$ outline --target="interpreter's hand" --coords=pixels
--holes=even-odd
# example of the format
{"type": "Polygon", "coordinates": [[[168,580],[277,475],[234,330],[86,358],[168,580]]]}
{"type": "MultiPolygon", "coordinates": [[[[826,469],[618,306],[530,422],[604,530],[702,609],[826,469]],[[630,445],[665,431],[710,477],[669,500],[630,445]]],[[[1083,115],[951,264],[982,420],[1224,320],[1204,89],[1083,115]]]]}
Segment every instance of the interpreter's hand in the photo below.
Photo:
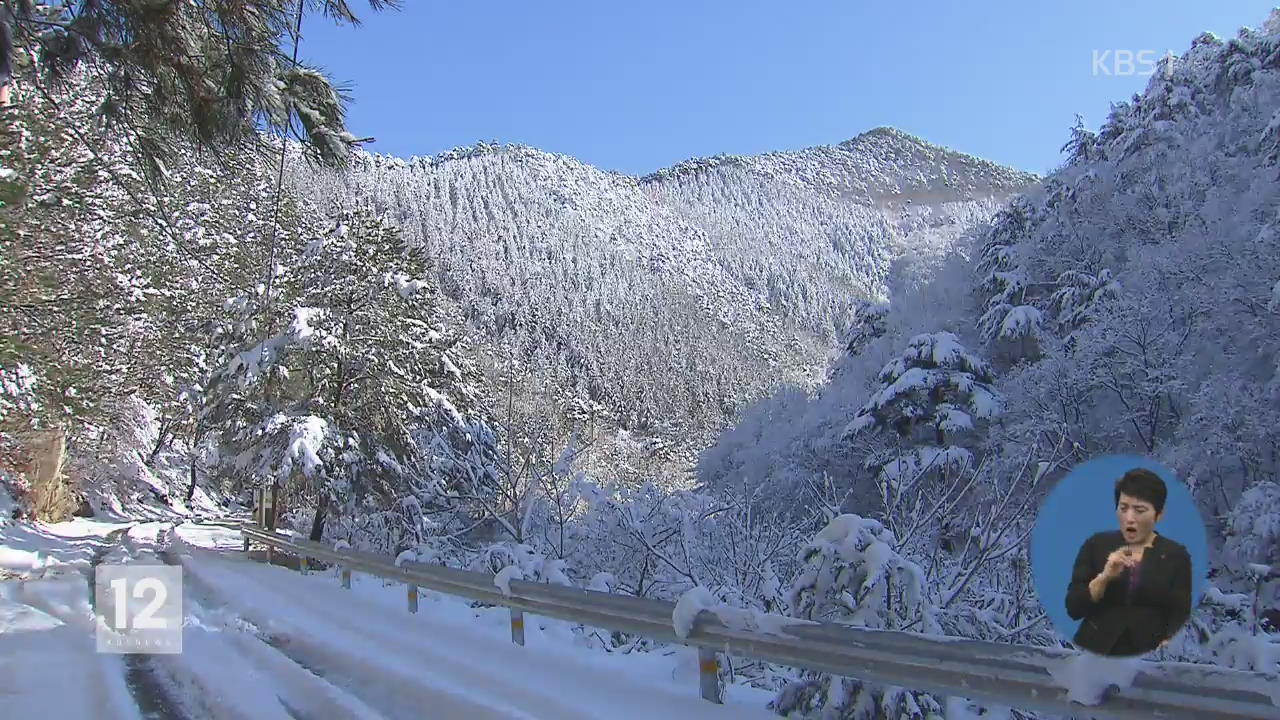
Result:
{"type": "Polygon", "coordinates": [[[1120,576],[1125,569],[1136,563],[1137,559],[1135,555],[1127,548],[1121,548],[1110,553],[1106,561],[1102,574],[1108,582],[1114,580],[1120,576]]]}

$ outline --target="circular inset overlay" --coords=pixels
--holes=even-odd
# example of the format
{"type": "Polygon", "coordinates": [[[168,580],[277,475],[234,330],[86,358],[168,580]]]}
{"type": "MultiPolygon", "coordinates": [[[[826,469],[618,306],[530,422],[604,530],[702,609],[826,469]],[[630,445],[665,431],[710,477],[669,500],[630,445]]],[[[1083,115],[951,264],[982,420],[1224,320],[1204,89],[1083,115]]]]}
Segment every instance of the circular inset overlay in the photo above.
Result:
{"type": "Polygon", "coordinates": [[[1135,455],[1109,455],[1092,459],[1075,467],[1051,489],[1042,502],[1031,538],[1030,559],[1034,586],[1045,612],[1059,634],[1075,646],[1098,653],[1112,655],[1144,654],[1154,648],[1158,634],[1166,640],[1186,623],[1181,609],[1195,610],[1207,577],[1208,539],[1205,521],[1190,492],[1169,469],[1148,458],[1135,455]],[[1127,558],[1134,547],[1149,544],[1135,570],[1105,573],[1106,559],[1117,549],[1127,558]],[[1147,471],[1162,479],[1166,494],[1163,511],[1157,516],[1149,498],[1160,484],[1147,471]],[[1135,496],[1126,495],[1116,504],[1117,481],[1124,477],[1135,496]],[[1092,596],[1087,585],[1100,575],[1105,576],[1094,585],[1099,597],[1092,596]],[[1184,576],[1189,555],[1190,577],[1184,576]]]}

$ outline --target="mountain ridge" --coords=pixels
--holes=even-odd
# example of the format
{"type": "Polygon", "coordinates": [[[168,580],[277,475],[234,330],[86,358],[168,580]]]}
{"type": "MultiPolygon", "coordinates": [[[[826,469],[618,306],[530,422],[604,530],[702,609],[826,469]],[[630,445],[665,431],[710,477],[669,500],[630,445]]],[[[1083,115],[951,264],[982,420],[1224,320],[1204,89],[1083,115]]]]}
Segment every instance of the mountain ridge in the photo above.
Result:
{"type": "MultiPolygon", "coordinates": [[[[795,172],[797,164],[809,161],[846,167],[851,176],[855,170],[870,170],[872,175],[883,177],[883,167],[902,156],[919,161],[945,161],[958,164],[973,174],[983,171],[992,176],[994,190],[1010,194],[1041,179],[1039,175],[1001,165],[993,161],[931,142],[891,126],[878,126],[838,143],[814,145],[795,150],[778,150],[755,154],[719,153],[707,156],[695,156],[646,174],[632,174],[597,167],[572,155],[546,150],[523,143],[502,143],[495,141],[479,141],[471,145],[458,146],[439,153],[404,157],[388,153],[368,152],[370,156],[403,163],[409,167],[438,167],[448,163],[499,154],[505,154],[552,163],[574,163],[626,184],[644,186],[722,167],[742,167],[774,178],[795,172]]],[[[800,174],[811,186],[822,189],[822,173],[816,177],[800,174]]],[[[852,186],[865,192],[873,183],[865,180],[852,182],[852,186]]],[[[960,190],[975,190],[974,184],[960,182],[960,190]]],[[[954,181],[944,174],[941,179],[947,185],[954,181]]],[[[903,194],[900,183],[889,182],[895,187],[903,194]]],[[[866,192],[868,199],[875,199],[876,193],[866,192]]],[[[831,168],[825,169],[830,180],[831,168]]]]}
{"type": "MultiPolygon", "coordinates": [[[[992,176],[992,189],[1009,194],[1040,180],[1038,175],[1018,170],[960,151],[933,143],[891,126],[878,126],[842,142],[812,146],[796,150],[774,151],[753,155],[718,154],[713,156],[691,158],[640,177],[641,184],[661,182],[717,168],[740,167],[771,177],[794,176],[815,189],[834,191],[840,195],[871,201],[883,196],[903,193],[901,183],[890,179],[884,171],[885,166],[902,156],[919,161],[958,165],[966,169],[969,176],[984,172],[992,176]],[[856,175],[869,175],[878,179],[879,183],[899,189],[898,193],[875,193],[872,188],[877,184],[856,175]],[[804,172],[803,163],[814,163],[819,166],[816,172],[804,172]],[[841,182],[841,176],[856,178],[849,182],[841,182]]],[[[958,184],[962,190],[976,191],[977,184],[962,181],[958,184]]],[[[942,179],[947,185],[955,181],[944,173],[942,179]]]]}

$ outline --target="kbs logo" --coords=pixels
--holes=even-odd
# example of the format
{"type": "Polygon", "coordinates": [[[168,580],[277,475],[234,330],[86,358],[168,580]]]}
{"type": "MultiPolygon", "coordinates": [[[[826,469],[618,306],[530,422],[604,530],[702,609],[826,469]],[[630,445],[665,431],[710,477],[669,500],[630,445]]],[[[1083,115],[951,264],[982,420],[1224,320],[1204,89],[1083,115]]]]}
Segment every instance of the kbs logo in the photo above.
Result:
{"type": "Polygon", "coordinates": [[[1162,55],[1153,50],[1137,50],[1116,49],[1112,50],[1094,50],[1092,57],[1092,75],[1123,76],[1151,76],[1160,70],[1166,78],[1171,77],[1173,70],[1173,60],[1175,56],[1171,51],[1167,51],[1162,55]]]}

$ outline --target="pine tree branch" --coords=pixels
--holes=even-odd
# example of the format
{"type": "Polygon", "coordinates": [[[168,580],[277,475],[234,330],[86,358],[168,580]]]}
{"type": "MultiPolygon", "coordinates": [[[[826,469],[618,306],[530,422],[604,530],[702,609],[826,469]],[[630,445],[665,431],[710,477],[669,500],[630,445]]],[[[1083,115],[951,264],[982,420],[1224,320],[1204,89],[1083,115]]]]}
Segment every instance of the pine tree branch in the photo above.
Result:
{"type": "MultiPolygon", "coordinates": [[[[96,149],[80,129],[73,123],[65,124],[65,129],[70,132],[91,155],[101,170],[107,173],[115,184],[126,193],[139,209],[163,228],[175,245],[224,284],[231,288],[241,290],[245,288],[229,281],[222,274],[210,265],[185,243],[184,239],[162,214],[151,213],[143,201],[96,149]]],[[[32,83],[40,93],[45,101],[52,105],[59,115],[65,112],[61,105],[38,80],[32,83]]],[[[157,205],[163,204],[156,195],[157,205]]]]}

